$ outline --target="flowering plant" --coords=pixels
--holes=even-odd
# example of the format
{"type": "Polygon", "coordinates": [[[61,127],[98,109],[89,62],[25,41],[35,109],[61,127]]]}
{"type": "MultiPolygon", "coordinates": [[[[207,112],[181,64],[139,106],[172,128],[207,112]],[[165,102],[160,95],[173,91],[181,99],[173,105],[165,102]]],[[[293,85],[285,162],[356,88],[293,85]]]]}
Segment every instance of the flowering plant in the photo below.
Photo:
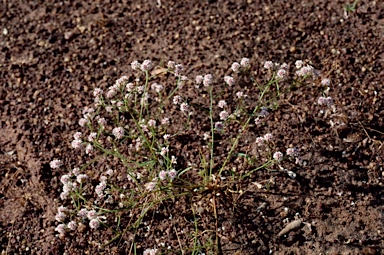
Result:
{"type": "MultiPolygon", "coordinates": [[[[74,134],[71,146],[90,159],[88,164],[76,167],[60,178],[64,188],[59,198],[72,201],[71,209],[64,206],[59,207],[56,219],[59,223],[56,230],[63,237],[67,232],[75,230],[78,225],[86,222],[91,230],[112,224],[113,220],[111,215],[126,213],[133,219],[127,229],[138,229],[148,211],[152,210],[163,201],[195,192],[210,190],[216,191],[228,183],[234,183],[261,169],[274,170],[281,170],[284,159],[292,160],[297,164],[303,164],[297,148],[287,148],[285,157],[274,141],[273,130],[256,138],[254,128],[267,127],[267,119],[275,107],[280,96],[299,84],[303,84],[308,80],[316,80],[320,74],[311,66],[296,60],[296,71],[291,73],[287,64],[279,64],[268,61],[263,64],[269,78],[263,85],[259,83],[252,77],[250,59],[244,58],[239,62],[234,62],[231,66],[232,76],[226,75],[220,80],[215,80],[211,74],[198,75],[192,80],[184,76],[184,67],[170,60],[166,67],[155,66],[150,60],[132,62],[131,66],[134,72],[131,76],[123,76],[107,89],[97,88],[93,90],[94,104],[83,109],[83,116],[78,122],[82,129],[74,134]],[[202,145],[194,151],[188,151],[188,140],[180,137],[191,134],[191,130],[195,138],[194,143],[202,145]],[[248,165],[238,172],[236,159],[246,157],[248,165]],[[247,95],[246,86],[253,86],[257,94],[247,95]],[[238,149],[240,145],[249,145],[247,150],[242,152],[238,149]],[[199,151],[199,156],[192,160],[188,156],[199,151]],[[192,95],[204,95],[205,100],[200,100],[191,96],[192,95]],[[231,96],[223,97],[223,90],[229,91],[231,96]],[[287,85],[291,80],[293,85],[287,85]]],[[[334,101],[329,97],[319,97],[318,104],[332,106],[334,101]]],[[[61,160],[54,160],[49,164],[54,169],[62,166],[61,160]]],[[[143,254],[155,254],[158,249],[147,249],[143,254]]],[[[329,79],[322,79],[321,84],[325,86],[329,85],[329,79]]],[[[116,231],[116,236],[122,236],[124,231],[116,231]]],[[[295,177],[294,173],[286,171],[291,178],[295,177]]]]}

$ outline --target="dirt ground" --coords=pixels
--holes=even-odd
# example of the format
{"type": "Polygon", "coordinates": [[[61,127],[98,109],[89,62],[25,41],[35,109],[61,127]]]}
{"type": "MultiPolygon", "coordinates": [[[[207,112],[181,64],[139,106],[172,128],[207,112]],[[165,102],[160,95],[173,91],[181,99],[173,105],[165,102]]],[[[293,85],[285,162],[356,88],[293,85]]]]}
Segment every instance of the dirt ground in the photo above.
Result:
{"type": "MultiPolygon", "coordinates": [[[[62,188],[60,177],[68,171],[64,168],[50,169],[49,162],[56,157],[62,159],[67,166],[85,163],[85,159],[71,148],[72,134],[77,131],[82,108],[92,103],[93,88],[110,86],[121,76],[131,72],[130,63],[134,60],[150,59],[158,63],[171,60],[184,64],[188,78],[210,72],[215,78],[227,75],[233,62],[248,56],[254,69],[261,68],[265,61],[293,63],[298,59],[306,60],[332,80],[330,92],[340,112],[330,120],[319,115],[320,107],[315,103],[320,90],[310,87],[292,92],[281,99],[280,107],[268,116],[267,125],[261,130],[254,129],[256,135],[271,132],[277,139],[278,148],[299,147],[306,164],[292,169],[298,176],[293,179],[280,172],[260,171],[238,186],[245,194],[227,194],[217,202],[217,214],[221,229],[219,254],[384,254],[384,107],[383,103],[384,53],[384,2],[363,0],[358,2],[354,10],[345,11],[348,4],[353,4],[347,0],[285,1],[254,1],[250,0],[218,1],[213,0],[185,1],[19,1],[5,0],[0,3],[0,219],[0,249],[3,254],[130,254],[131,240],[129,235],[107,245],[100,245],[114,237],[108,229],[72,233],[60,239],[55,231],[57,206],[61,205],[60,194],[62,188]],[[283,236],[277,234],[297,216],[305,223],[283,236]],[[260,189],[253,183],[270,179],[270,189],[260,189]]],[[[193,231],[190,208],[194,198],[206,202],[209,198],[183,197],[175,201],[170,201],[157,208],[156,214],[149,217],[151,229],[150,233],[138,232],[136,238],[138,255],[146,248],[157,247],[163,254],[182,254],[161,247],[161,241],[172,247],[187,246],[191,241],[177,233],[193,231]],[[171,221],[164,220],[170,215],[174,215],[171,221]]],[[[201,216],[201,229],[213,229],[213,217],[207,209],[201,216]]],[[[180,159],[184,151],[195,146],[195,141],[180,137],[180,159]]]]}

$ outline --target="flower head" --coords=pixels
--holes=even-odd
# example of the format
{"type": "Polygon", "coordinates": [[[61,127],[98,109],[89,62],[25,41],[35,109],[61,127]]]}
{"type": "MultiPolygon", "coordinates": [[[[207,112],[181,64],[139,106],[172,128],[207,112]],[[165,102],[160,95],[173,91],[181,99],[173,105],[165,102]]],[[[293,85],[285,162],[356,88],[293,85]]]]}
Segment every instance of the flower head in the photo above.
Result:
{"type": "Polygon", "coordinates": [[[286,77],[287,73],[288,72],[284,69],[279,69],[277,72],[276,76],[281,79],[282,78],[286,77]]]}
{"type": "Polygon", "coordinates": [[[182,103],[180,106],[180,110],[183,112],[185,112],[189,109],[189,105],[186,103],[182,103]]]}
{"type": "Polygon", "coordinates": [[[263,137],[257,137],[255,143],[256,141],[256,145],[261,146],[263,145],[265,141],[263,137]]]}
{"type": "Polygon", "coordinates": [[[59,232],[60,234],[64,234],[66,230],[66,228],[65,224],[59,224],[55,229],[55,231],[59,232]]]}
{"type": "Polygon", "coordinates": [[[210,86],[212,84],[212,80],[213,78],[211,74],[208,74],[204,76],[203,85],[206,87],[210,86]]]}
{"type": "Polygon", "coordinates": [[[288,64],[287,63],[283,63],[280,67],[280,69],[287,70],[288,70],[288,64]]]}
{"type": "Polygon", "coordinates": [[[88,177],[86,174],[78,174],[76,179],[79,184],[80,182],[80,184],[84,182],[88,177]]]}
{"type": "Polygon", "coordinates": [[[63,222],[65,220],[66,216],[67,215],[63,212],[58,212],[55,217],[55,220],[59,222],[63,222]]]}
{"type": "Polygon", "coordinates": [[[170,124],[169,118],[164,118],[161,120],[161,124],[163,125],[167,125],[170,124]]]}
{"type": "Polygon", "coordinates": [[[183,65],[179,64],[175,65],[175,74],[176,76],[180,76],[182,73],[182,72],[184,69],[183,65]]]}
{"type": "Polygon", "coordinates": [[[76,139],[81,139],[82,135],[82,133],[81,132],[77,132],[73,135],[74,139],[78,140],[76,139]]]}
{"type": "Polygon", "coordinates": [[[150,182],[146,184],[145,183],[145,188],[149,191],[153,191],[155,189],[156,185],[156,183],[154,182],[150,182]]]}
{"type": "Polygon", "coordinates": [[[302,60],[297,60],[295,63],[296,68],[299,69],[302,67],[303,67],[304,63],[302,60]]]}
{"type": "Polygon", "coordinates": [[[241,63],[240,61],[240,65],[244,68],[248,68],[250,65],[250,60],[247,58],[242,58],[241,63]]]}
{"type": "Polygon", "coordinates": [[[95,229],[99,228],[100,224],[99,220],[96,218],[91,220],[90,220],[89,224],[90,228],[95,229]]]}
{"type": "Polygon", "coordinates": [[[171,170],[167,172],[169,173],[167,173],[169,178],[172,180],[177,176],[177,171],[174,169],[171,170]]]}
{"type": "Polygon", "coordinates": [[[87,145],[85,149],[85,153],[87,154],[91,154],[93,152],[93,148],[92,144],[87,144],[87,145]]]}
{"type": "Polygon", "coordinates": [[[143,253],[143,255],[156,255],[157,251],[157,249],[151,249],[150,248],[146,249],[143,253]]]}
{"type": "Polygon", "coordinates": [[[229,115],[227,111],[222,111],[219,113],[220,119],[225,121],[228,117],[229,115]]]}
{"type": "Polygon", "coordinates": [[[140,69],[141,66],[140,63],[136,60],[131,63],[131,67],[133,70],[137,70],[140,69]]]}
{"type": "Polygon", "coordinates": [[[178,95],[177,95],[173,97],[173,104],[177,105],[181,103],[182,101],[182,97],[178,95]]]}
{"type": "Polygon", "coordinates": [[[167,66],[169,69],[173,70],[175,67],[175,62],[173,61],[168,61],[167,66]]]}
{"type": "Polygon", "coordinates": [[[63,165],[62,164],[61,160],[55,159],[50,162],[50,166],[53,170],[54,169],[58,168],[63,165]]]}
{"type": "Polygon", "coordinates": [[[244,93],[240,91],[236,93],[236,96],[239,98],[243,98],[244,97],[244,93]]]}
{"type": "Polygon", "coordinates": [[[197,85],[199,85],[203,82],[204,78],[202,75],[197,75],[199,76],[196,76],[195,80],[197,85]]]}
{"type": "Polygon", "coordinates": [[[70,183],[71,177],[67,174],[63,175],[62,175],[60,179],[60,180],[62,183],[62,184],[66,185],[69,181],[70,183]]]}
{"type": "Polygon", "coordinates": [[[71,144],[72,148],[77,149],[79,149],[83,147],[82,141],[78,139],[76,139],[72,141],[71,144]]]}
{"type": "Polygon", "coordinates": [[[149,71],[152,65],[152,64],[150,60],[144,60],[144,61],[141,65],[141,67],[140,67],[142,71],[149,71]]]}
{"type": "Polygon", "coordinates": [[[97,217],[97,212],[95,210],[91,210],[87,212],[87,218],[90,220],[98,218],[97,217]]]}
{"type": "Polygon", "coordinates": [[[299,155],[298,150],[297,148],[289,148],[286,150],[286,154],[291,157],[297,157],[299,155]]]}
{"type": "Polygon", "coordinates": [[[269,70],[273,68],[274,66],[273,62],[271,61],[266,61],[264,65],[264,68],[269,70]]]}
{"type": "Polygon", "coordinates": [[[226,101],[224,100],[220,100],[218,103],[218,107],[223,108],[227,105],[226,101]]]}
{"type": "Polygon", "coordinates": [[[236,73],[239,73],[240,72],[240,68],[241,66],[238,62],[234,62],[231,66],[232,71],[236,73]]]}
{"type": "Polygon", "coordinates": [[[325,86],[329,86],[330,84],[330,80],[326,78],[325,78],[321,80],[321,84],[325,86]]]}
{"type": "Polygon", "coordinates": [[[160,170],[159,176],[160,180],[165,180],[167,177],[167,172],[163,170],[161,172],[160,170]]]}
{"type": "Polygon", "coordinates": [[[84,219],[87,218],[88,212],[88,210],[84,208],[82,208],[82,209],[78,211],[77,215],[82,218],[84,219]]]}
{"type": "Polygon", "coordinates": [[[266,133],[268,134],[265,134],[263,138],[264,138],[265,141],[270,141],[272,139],[273,135],[270,133],[266,133]]]}
{"type": "Polygon", "coordinates": [[[117,127],[113,129],[112,132],[114,136],[118,139],[119,139],[123,138],[124,134],[124,129],[121,127],[117,127]]]}
{"type": "Polygon", "coordinates": [[[161,150],[160,155],[164,156],[165,157],[169,151],[168,147],[162,147],[161,150]]]}
{"type": "Polygon", "coordinates": [[[235,83],[235,79],[233,77],[229,76],[225,76],[224,79],[224,80],[229,86],[233,86],[235,83]]]}
{"type": "Polygon", "coordinates": [[[151,85],[151,88],[157,92],[158,93],[159,93],[163,90],[163,86],[159,84],[155,83],[151,85]]]}
{"type": "Polygon", "coordinates": [[[273,155],[273,158],[279,162],[283,159],[283,153],[279,151],[277,153],[276,151],[273,155]]]}
{"type": "Polygon", "coordinates": [[[156,125],[156,121],[152,119],[151,118],[148,122],[148,126],[151,127],[155,127],[156,125]]]}
{"type": "Polygon", "coordinates": [[[262,122],[260,118],[258,116],[255,120],[255,124],[258,125],[260,125],[262,122]]]}
{"type": "Polygon", "coordinates": [[[216,122],[215,125],[215,129],[220,131],[223,130],[224,126],[225,125],[221,122],[216,122]]]}
{"type": "Polygon", "coordinates": [[[75,221],[70,221],[67,225],[68,228],[73,231],[76,230],[77,224],[75,221]]]}
{"type": "Polygon", "coordinates": [[[83,118],[81,118],[78,123],[81,127],[83,127],[89,123],[89,121],[87,119],[83,118]]]}
{"type": "Polygon", "coordinates": [[[117,79],[115,83],[116,87],[120,88],[126,84],[127,84],[129,80],[127,76],[123,76],[121,77],[118,79],[117,79]]]}

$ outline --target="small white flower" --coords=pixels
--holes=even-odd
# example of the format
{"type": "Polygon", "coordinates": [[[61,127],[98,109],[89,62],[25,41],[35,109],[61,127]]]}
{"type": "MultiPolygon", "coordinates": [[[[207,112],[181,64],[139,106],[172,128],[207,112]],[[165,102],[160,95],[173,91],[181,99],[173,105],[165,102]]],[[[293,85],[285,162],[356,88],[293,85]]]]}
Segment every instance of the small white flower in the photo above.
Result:
{"type": "Polygon", "coordinates": [[[250,60],[247,58],[242,58],[241,63],[240,61],[240,65],[244,68],[248,68],[250,65],[250,60]]]}
{"type": "Polygon", "coordinates": [[[281,161],[283,158],[283,152],[282,154],[279,150],[277,153],[276,151],[273,155],[273,158],[278,161],[281,161]]]}
{"type": "Polygon", "coordinates": [[[55,159],[50,162],[50,166],[53,170],[54,169],[58,168],[63,165],[62,164],[61,160],[55,159]]]}
{"type": "Polygon", "coordinates": [[[186,103],[182,103],[180,106],[180,110],[183,112],[185,112],[189,109],[189,105],[186,103]]]}
{"type": "Polygon", "coordinates": [[[167,172],[163,170],[161,172],[160,170],[159,176],[160,180],[165,180],[167,176],[167,172]]]}
{"type": "Polygon", "coordinates": [[[100,224],[99,220],[96,218],[91,220],[90,220],[89,224],[90,228],[95,229],[99,228],[100,224]]]}
{"type": "Polygon", "coordinates": [[[218,103],[218,107],[223,108],[227,105],[226,101],[224,100],[220,100],[218,103]]]}
{"type": "Polygon", "coordinates": [[[231,66],[232,71],[236,73],[239,73],[240,72],[240,68],[241,66],[238,62],[234,62],[231,66]]]}
{"type": "Polygon", "coordinates": [[[112,132],[114,136],[118,139],[119,139],[123,138],[124,134],[124,129],[121,127],[117,127],[113,129],[112,132]]]}

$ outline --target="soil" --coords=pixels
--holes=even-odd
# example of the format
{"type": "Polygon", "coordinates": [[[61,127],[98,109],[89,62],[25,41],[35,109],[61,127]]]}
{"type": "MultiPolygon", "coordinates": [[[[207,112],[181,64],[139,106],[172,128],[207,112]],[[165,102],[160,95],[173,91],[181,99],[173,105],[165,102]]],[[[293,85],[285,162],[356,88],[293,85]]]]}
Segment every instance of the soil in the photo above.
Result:
{"type": "MultiPolygon", "coordinates": [[[[119,1],[5,1],[0,2],[0,75],[2,84],[0,88],[0,248],[3,254],[133,254],[132,245],[134,240],[139,255],[147,248],[158,248],[163,254],[178,254],[191,247],[193,235],[184,235],[195,231],[194,216],[199,218],[200,241],[204,244],[217,238],[220,244],[215,253],[222,254],[384,254],[384,144],[384,93],[383,88],[384,68],[384,1],[358,1],[354,11],[345,12],[348,1],[254,1],[250,0],[220,1],[119,1]],[[98,231],[83,229],[61,237],[55,232],[57,207],[62,205],[60,177],[74,166],[86,163],[88,158],[71,148],[72,135],[78,130],[83,107],[93,104],[93,88],[107,88],[123,75],[133,73],[130,64],[133,60],[151,59],[157,65],[172,60],[185,66],[185,74],[193,80],[196,75],[211,73],[215,78],[230,74],[230,65],[244,57],[249,57],[255,74],[262,83],[265,76],[262,66],[265,61],[293,63],[300,59],[305,60],[331,79],[330,93],[338,109],[337,114],[325,117],[316,101],[322,90],[314,85],[292,91],[280,98],[279,107],[270,113],[263,126],[250,128],[248,138],[253,139],[268,132],[273,134],[277,148],[283,151],[294,146],[300,149],[304,165],[287,164],[296,175],[293,179],[283,171],[258,171],[229,189],[166,200],[144,219],[151,228],[141,227],[136,234],[128,233],[106,245],[113,237],[113,229],[101,227],[98,231]],[[51,170],[49,163],[55,158],[61,159],[66,167],[51,170]],[[292,221],[297,226],[286,233],[280,233],[292,221]],[[191,213],[193,206],[200,214],[191,213]]],[[[181,166],[198,162],[201,141],[194,137],[195,132],[189,131],[176,138],[174,148],[181,166]]],[[[226,140],[219,138],[218,159],[227,153],[226,140]]],[[[122,225],[129,224],[129,214],[122,218],[122,225]]],[[[238,162],[238,171],[245,171],[242,162],[238,162]]],[[[195,95],[189,94],[191,101],[199,103],[195,95]]],[[[247,94],[253,96],[255,92],[247,86],[247,94]]],[[[245,147],[238,151],[251,151],[245,147]]],[[[228,131],[236,132],[237,126],[228,131]]]]}

